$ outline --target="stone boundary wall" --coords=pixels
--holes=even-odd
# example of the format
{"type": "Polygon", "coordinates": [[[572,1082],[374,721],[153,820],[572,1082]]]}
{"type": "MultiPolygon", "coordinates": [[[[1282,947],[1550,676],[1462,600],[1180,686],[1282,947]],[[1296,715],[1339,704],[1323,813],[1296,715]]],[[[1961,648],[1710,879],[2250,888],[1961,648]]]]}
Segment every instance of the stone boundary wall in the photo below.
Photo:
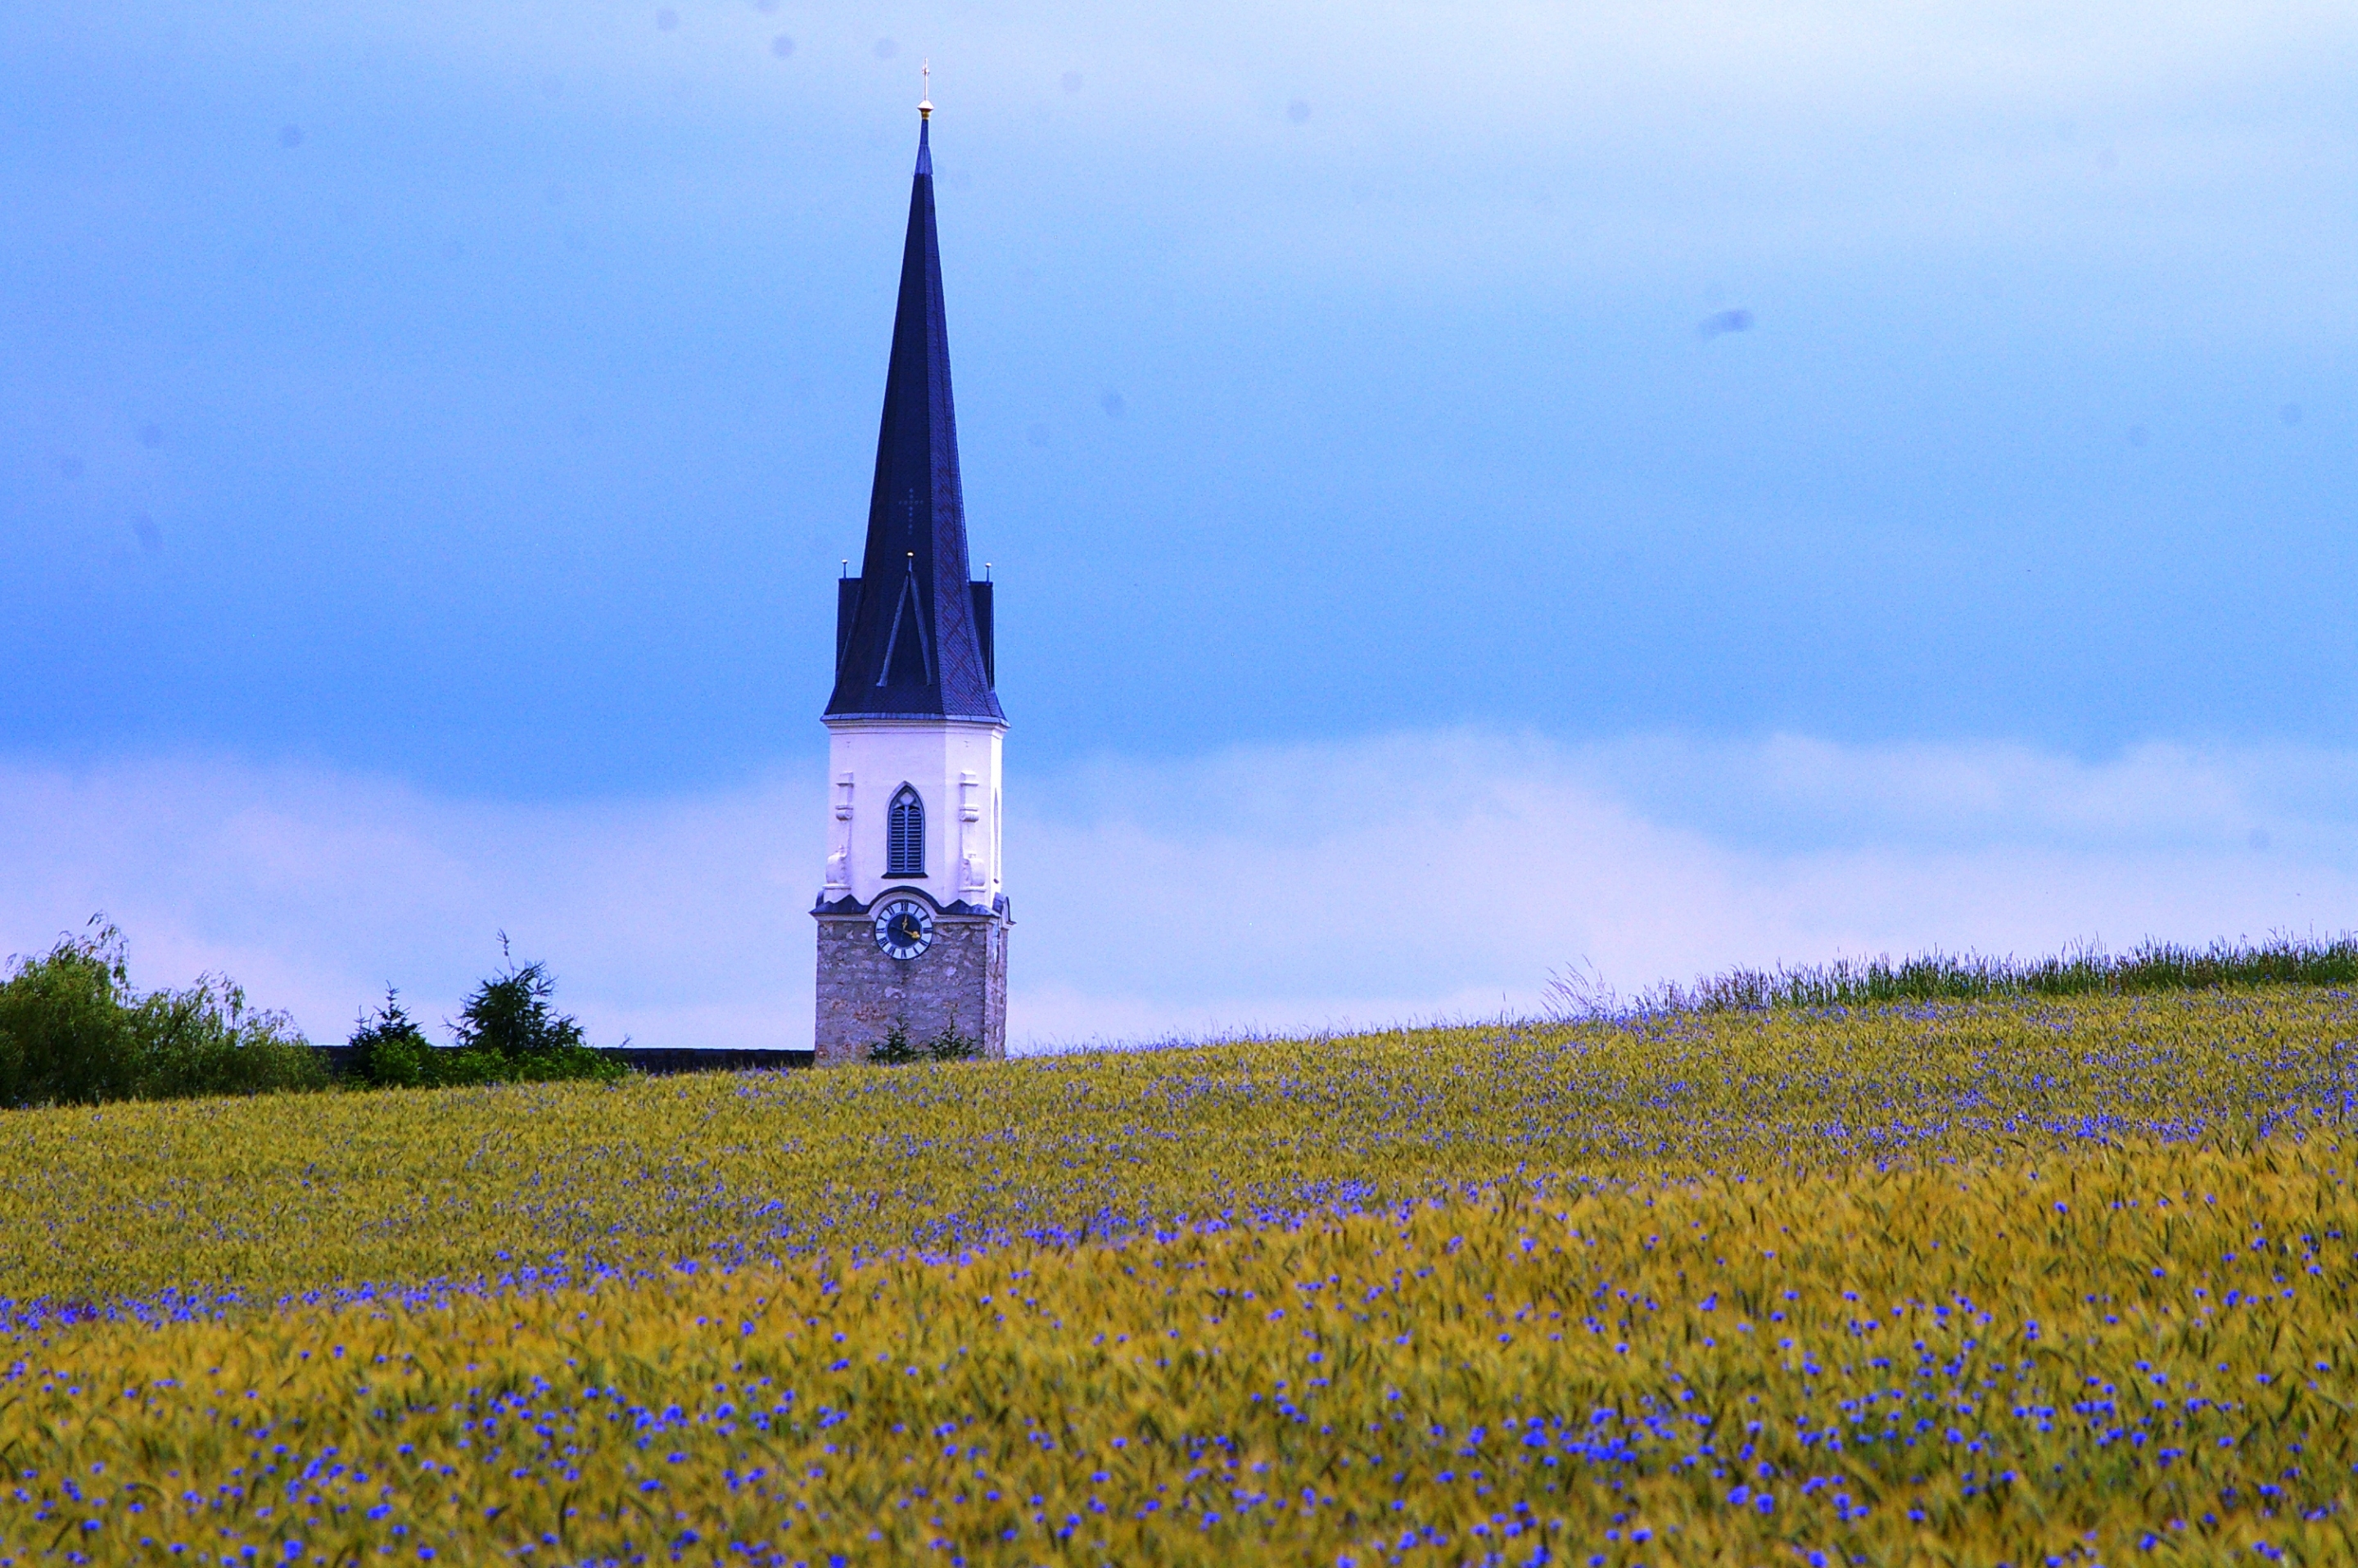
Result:
{"type": "MultiPolygon", "coordinates": [[[[627,1068],[654,1076],[698,1072],[798,1069],[813,1065],[813,1053],[806,1050],[752,1048],[667,1048],[631,1046],[598,1049],[598,1054],[622,1062],[627,1068]]],[[[330,1072],[341,1077],[355,1066],[355,1050],[347,1044],[314,1047],[326,1061],[330,1072]]]]}

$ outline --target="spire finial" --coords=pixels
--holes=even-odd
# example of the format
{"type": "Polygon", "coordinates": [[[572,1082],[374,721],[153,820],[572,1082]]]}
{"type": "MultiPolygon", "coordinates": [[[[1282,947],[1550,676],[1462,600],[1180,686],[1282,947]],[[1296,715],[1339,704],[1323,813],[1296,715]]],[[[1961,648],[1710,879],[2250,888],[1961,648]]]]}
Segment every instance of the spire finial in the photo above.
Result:
{"type": "Polygon", "coordinates": [[[920,70],[925,81],[924,94],[918,106],[921,119],[929,120],[933,108],[930,99],[930,63],[928,56],[920,70]]]}

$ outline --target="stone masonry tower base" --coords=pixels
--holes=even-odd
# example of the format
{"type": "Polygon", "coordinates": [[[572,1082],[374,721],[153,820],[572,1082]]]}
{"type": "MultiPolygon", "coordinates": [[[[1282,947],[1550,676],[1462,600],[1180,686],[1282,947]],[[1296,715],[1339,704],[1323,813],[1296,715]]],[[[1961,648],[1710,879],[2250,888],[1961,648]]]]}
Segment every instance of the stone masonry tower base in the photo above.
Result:
{"type": "Polygon", "coordinates": [[[898,1022],[914,1044],[924,1044],[947,1027],[979,1044],[985,1058],[1005,1056],[1008,919],[1001,914],[936,914],[935,940],[920,959],[903,962],[886,955],[874,940],[870,914],[848,903],[817,912],[818,974],[814,1065],[824,1066],[859,1063],[898,1022]]]}

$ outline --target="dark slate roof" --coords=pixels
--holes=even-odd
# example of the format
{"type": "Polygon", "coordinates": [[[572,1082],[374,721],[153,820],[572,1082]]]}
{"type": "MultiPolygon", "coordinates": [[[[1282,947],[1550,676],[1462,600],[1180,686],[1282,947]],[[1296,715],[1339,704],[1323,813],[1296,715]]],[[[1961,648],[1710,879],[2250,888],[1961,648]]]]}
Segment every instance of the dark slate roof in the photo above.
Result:
{"type": "Polygon", "coordinates": [[[856,604],[845,603],[849,628],[841,634],[836,683],[826,717],[964,718],[1005,722],[991,683],[976,620],[964,521],[935,215],[928,124],[922,121],[864,553],[856,604]]]}

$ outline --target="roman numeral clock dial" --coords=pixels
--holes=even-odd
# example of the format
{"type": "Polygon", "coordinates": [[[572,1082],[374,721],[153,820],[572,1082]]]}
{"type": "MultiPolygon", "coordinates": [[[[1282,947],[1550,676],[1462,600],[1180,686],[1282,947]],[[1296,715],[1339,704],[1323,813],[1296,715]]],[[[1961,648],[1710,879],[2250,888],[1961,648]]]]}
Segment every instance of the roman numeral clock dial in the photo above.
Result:
{"type": "Polygon", "coordinates": [[[933,940],[935,927],[925,905],[915,900],[903,897],[888,900],[877,911],[872,924],[876,945],[889,957],[901,961],[914,960],[925,951],[933,940]]]}

